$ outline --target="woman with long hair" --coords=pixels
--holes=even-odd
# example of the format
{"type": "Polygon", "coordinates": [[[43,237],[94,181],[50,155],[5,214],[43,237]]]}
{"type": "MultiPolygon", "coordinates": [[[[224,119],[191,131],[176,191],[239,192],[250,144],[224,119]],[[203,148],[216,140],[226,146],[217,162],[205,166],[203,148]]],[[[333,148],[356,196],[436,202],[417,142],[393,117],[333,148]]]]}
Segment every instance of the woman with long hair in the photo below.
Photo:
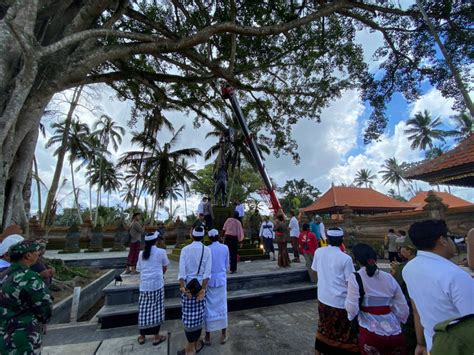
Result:
{"type": "Polygon", "coordinates": [[[274,227],[276,239],[278,246],[278,266],[283,267],[290,267],[290,260],[287,248],[287,242],[286,237],[288,229],[284,218],[283,214],[279,214],[276,218],[275,225],[275,229],[274,227]]]}
{"type": "Polygon", "coordinates": [[[162,322],[163,324],[165,314],[164,301],[164,274],[166,273],[169,262],[167,256],[166,251],[157,247],[159,240],[159,231],[145,235],[145,245],[144,250],[140,252],[137,265],[137,270],[140,271],[139,300],[139,311],[138,324],[140,332],[138,339],[139,344],[144,344],[146,335],[154,335],[153,345],[157,345],[166,340],[166,336],[161,336],[159,333],[162,322]]]}
{"type": "Polygon", "coordinates": [[[405,298],[399,285],[390,273],[379,270],[376,263],[377,255],[373,248],[366,244],[357,244],[353,249],[354,256],[361,269],[350,276],[345,304],[349,320],[353,320],[358,316],[359,332],[359,347],[361,354],[401,355],[406,354],[406,344],[401,328],[401,323],[405,323],[408,317],[409,309],[405,298]]]}

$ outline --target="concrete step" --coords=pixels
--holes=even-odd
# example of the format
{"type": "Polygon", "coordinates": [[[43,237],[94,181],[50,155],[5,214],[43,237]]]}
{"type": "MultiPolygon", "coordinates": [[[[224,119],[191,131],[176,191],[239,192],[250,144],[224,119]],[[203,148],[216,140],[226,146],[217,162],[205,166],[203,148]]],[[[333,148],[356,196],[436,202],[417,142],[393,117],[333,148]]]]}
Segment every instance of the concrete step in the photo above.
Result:
{"type": "MultiPolygon", "coordinates": [[[[267,272],[260,272],[256,271],[252,274],[238,274],[228,275],[227,284],[228,291],[241,290],[250,290],[254,288],[269,287],[278,287],[281,285],[292,284],[302,282],[309,282],[309,277],[307,271],[302,268],[296,269],[282,270],[270,274],[267,272]]],[[[105,297],[105,304],[110,306],[114,305],[129,304],[133,304],[138,302],[139,292],[139,279],[138,276],[128,282],[127,278],[123,285],[115,285],[113,281],[107,286],[103,290],[105,297]]],[[[165,282],[165,297],[166,299],[180,296],[178,279],[169,279],[167,278],[165,282]]]]}
{"type": "MultiPolygon", "coordinates": [[[[316,298],[316,285],[311,284],[307,281],[298,282],[268,286],[256,287],[247,289],[241,288],[228,291],[228,308],[230,312],[245,309],[270,306],[279,304],[302,301],[316,298]]],[[[137,324],[138,318],[138,305],[135,301],[134,303],[110,305],[104,305],[97,315],[102,329],[118,327],[137,324]]],[[[166,320],[181,318],[181,302],[180,297],[173,297],[169,298],[165,298],[165,304],[166,320]]]]}

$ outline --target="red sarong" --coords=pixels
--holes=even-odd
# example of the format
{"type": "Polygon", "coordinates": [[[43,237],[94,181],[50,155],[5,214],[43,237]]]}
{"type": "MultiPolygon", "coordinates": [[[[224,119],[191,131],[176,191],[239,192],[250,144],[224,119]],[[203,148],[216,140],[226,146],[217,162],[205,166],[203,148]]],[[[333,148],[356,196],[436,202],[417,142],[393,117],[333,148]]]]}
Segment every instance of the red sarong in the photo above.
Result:
{"type": "Polygon", "coordinates": [[[138,242],[132,243],[129,246],[129,252],[127,261],[127,265],[130,266],[136,266],[136,264],[137,264],[140,251],[140,241],[136,241],[138,242]]]}

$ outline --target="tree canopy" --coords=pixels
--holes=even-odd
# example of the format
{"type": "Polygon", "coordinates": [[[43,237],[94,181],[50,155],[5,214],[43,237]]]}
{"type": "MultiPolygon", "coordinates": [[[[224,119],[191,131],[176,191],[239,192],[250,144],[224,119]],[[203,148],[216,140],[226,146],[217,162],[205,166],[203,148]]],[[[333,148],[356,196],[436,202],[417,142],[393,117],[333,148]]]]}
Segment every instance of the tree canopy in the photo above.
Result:
{"type": "Polygon", "coordinates": [[[300,208],[306,207],[313,203],[314,201],[321,193],[318,188],[310,184],[304,179],[297,180],[296,178],[292,180],[288,180],[283,187],[279,188],[277,191],[284,195],[280,200],[283,210],[288,213],[288,212],[296,210],[300,208]]]}
{"type": "MultiPolygon", "coordinates": [[[[229,200],[233,201],[236,200],[245,201],[253,194],[258,192],[262,188],[263,184],[261,177],[248,163],[244,162],[241,167],[238,174],[235,175],[235,179],[232,190],[229,189],[230,182],[228,182],[228,189],[227,193],[232,193],[229,200]]],[[[202,169],[196,172],[197,179],[191,183],[191,191],[197,194],[208,196],[212,199],[214,194],[214,189],[215,183],[213,177],[213,164],[208,164],[202,169]]]]}

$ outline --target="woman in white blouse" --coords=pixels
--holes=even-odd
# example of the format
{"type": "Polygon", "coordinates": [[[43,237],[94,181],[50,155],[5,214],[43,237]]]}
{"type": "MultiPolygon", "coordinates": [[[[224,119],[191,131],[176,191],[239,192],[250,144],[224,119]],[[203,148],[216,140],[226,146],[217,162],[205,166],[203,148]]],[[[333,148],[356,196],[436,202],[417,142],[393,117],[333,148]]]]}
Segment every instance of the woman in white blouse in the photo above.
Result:
{"type": "Polygon", "coordinates": [[[169,262],[167,256],[166,250],[156,247],[160,240],[158,231],[145,235],[145,248],[138,256],[137,270],[140,271],[139,300],[139,316],[138,322],[140,334],[138,338],[139,344],[144,344],[146,335],[154,335],[153,344],[155,346],[165,341],[167,338],[159,334],[161,325],[163,323],[165,315],[164,298],[164,274],[166,273],[169,262]]]}
{"type": "Polygon", "coordinates": [[[361,268],[358,272],[351,275],[348,284],[348,291],[345,306],[350,321],[358,317],[359,331],[359,346],[361,354],[406,354],[406,346],[404,337],[402,333],[400,323],[405,323],[409,313],[408,305],[399,285],[390,273],[378,270],[376,262],[377,256],[375,251],[368,244],[358,244],[353,249],[354,256],[361,268]]]}

